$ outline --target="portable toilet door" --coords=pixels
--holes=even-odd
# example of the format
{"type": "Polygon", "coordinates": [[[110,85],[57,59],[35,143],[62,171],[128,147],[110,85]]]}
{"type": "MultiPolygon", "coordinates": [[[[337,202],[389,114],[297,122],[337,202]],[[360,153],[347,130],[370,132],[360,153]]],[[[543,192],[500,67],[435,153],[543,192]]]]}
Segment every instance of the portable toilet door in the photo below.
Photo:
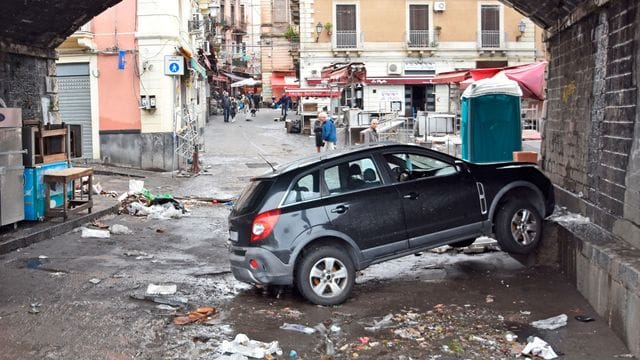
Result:
{"type": "Polygon", "coordinates": [[[464,92],[461,99],[462,107],[461,132],[462,143],[461,156],[463,160],[475,163],[481,163],[513,161],[513,151],[522,151],[522,137],[520,106],[522,92],[517,82],[507,79],[490,78],[477,81],[470,85],[464,92]]]}

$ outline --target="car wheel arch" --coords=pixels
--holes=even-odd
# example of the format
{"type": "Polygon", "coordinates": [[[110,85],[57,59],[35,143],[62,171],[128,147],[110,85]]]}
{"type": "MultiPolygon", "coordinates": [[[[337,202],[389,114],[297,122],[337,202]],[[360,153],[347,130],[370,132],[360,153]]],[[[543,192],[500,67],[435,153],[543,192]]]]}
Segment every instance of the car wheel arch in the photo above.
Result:
{"type": "Polygon", "coordinates": [[[353,240],[339,235],[330,233],[328,234],[324,234],[304,241],[298,244],[292,254],[291,259],[291,265],[294,271],[295,272],[299,262],[305,252],[314,247],[318,247],[330,245],[343,247],[347,250],[349,255],[352,260],[356,270],[360,270],[361,268],[362,261],[359,248],[353,240]]]}
{"type": "Polygon", "coordinates": [[[504,186],[495,196],[489,211],[489,218],[494,224],[499,206],[510,198],[517,197],[521,198],[524,197],[531,201],[532,205],[537,209],[540,214],[545,214],[544,196],[541,190],[532,183],[524,181],[516,181],[504,186]]]}

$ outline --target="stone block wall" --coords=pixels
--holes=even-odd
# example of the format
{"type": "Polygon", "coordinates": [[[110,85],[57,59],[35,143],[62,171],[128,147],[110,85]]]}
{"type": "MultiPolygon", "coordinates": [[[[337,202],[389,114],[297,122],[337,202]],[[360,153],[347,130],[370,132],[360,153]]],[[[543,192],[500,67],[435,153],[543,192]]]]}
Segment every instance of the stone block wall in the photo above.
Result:
{"type": "MultiPolygon", "coordinates": [[[[50,103],[54,115],[57,105],[57,94],[54,94],[55,88],[51,89],[52,93],[47,92],[46,82],[48,77],[55,76],[56,71],[55,66],[55,60],[39,57],[6,52],[0,51],[0,97],[6,103],[7,107],[15,107],[22,108],[23,119],[32,119],[43,120],[43,107],[42,102],[43,98],[50,103]]],[[[54,122],[58,119],[54,116],[54,122]]]]}
{"type": "Polygon", "coordinates": [[[552,36],[548,42],[551,58],[548,71],[548,106],[542,148],[543,169],[557,186],[561,188],[557,193],[558,203],[587,216],[597,224],[640,249],[640,138],[639,105],[637,84],[640,80],[640,26],[640,5],[634,1],[610,1],[568,28],[552,36]]]}

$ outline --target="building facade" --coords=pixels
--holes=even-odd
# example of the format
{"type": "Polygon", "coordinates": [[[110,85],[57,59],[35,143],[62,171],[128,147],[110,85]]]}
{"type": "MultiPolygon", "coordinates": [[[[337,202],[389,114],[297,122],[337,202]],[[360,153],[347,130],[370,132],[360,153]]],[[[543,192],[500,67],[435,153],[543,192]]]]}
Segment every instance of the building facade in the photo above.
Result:
{"type": "Polygon", "coordinates": [[[498,1],[472,0],[405,0],[392,2],[380,0],[301,0],[301,13],[300,80],[303,87],[321,85],[321,69],[327,65],[344,62],[361,62],[366,65],[367,83],[353,95],[364,110],[375,112],[398,110],[408,116],[414,116],[417,111],[457,112],[457,101],[450,101],[459,97],[458,88],[445,83],[434,83],[432,77],[441,73],[467,69],[510,66],[530,63],[544,58],[542,43],[542,31],[528,19],[498,1]]]}
{"type": "Polygon", "coordinates": [[[201,56],[208,50],[205,43],[205,19],[201,13],[199,1],[181,0],[161,2],[144,2],[133,0],[125,0],[98,16],[66,40],[58,49],[60,57],[57,63],[60,88],[60,114],[63,121],[83,124],[83,157],[103,160],[107,164],[166,171],[182,167],[198,135],[202,130],[206,121],[209,89],[207,77],[211,67],[201,56]],[[167,69],[167,60],[174,60],[177,71],[173,72],[167,69]]]}

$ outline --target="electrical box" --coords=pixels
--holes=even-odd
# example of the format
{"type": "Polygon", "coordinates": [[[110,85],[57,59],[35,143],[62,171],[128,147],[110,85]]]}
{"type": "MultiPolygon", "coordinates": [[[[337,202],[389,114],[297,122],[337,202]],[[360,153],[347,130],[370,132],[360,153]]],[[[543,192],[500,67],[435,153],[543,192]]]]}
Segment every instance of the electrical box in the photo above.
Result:
{"type": "Polygon", "coordinates": [[[140,104],[140,108],[145,109],[149,109],[149,105],[148,98],[146,95],[141,95],[140,104]]]}
{"type": "Polygon", "coordinates": [[[149,108],[152,109],[156,109],[156,96],[154,95],[149,95],[149,108]]]}

